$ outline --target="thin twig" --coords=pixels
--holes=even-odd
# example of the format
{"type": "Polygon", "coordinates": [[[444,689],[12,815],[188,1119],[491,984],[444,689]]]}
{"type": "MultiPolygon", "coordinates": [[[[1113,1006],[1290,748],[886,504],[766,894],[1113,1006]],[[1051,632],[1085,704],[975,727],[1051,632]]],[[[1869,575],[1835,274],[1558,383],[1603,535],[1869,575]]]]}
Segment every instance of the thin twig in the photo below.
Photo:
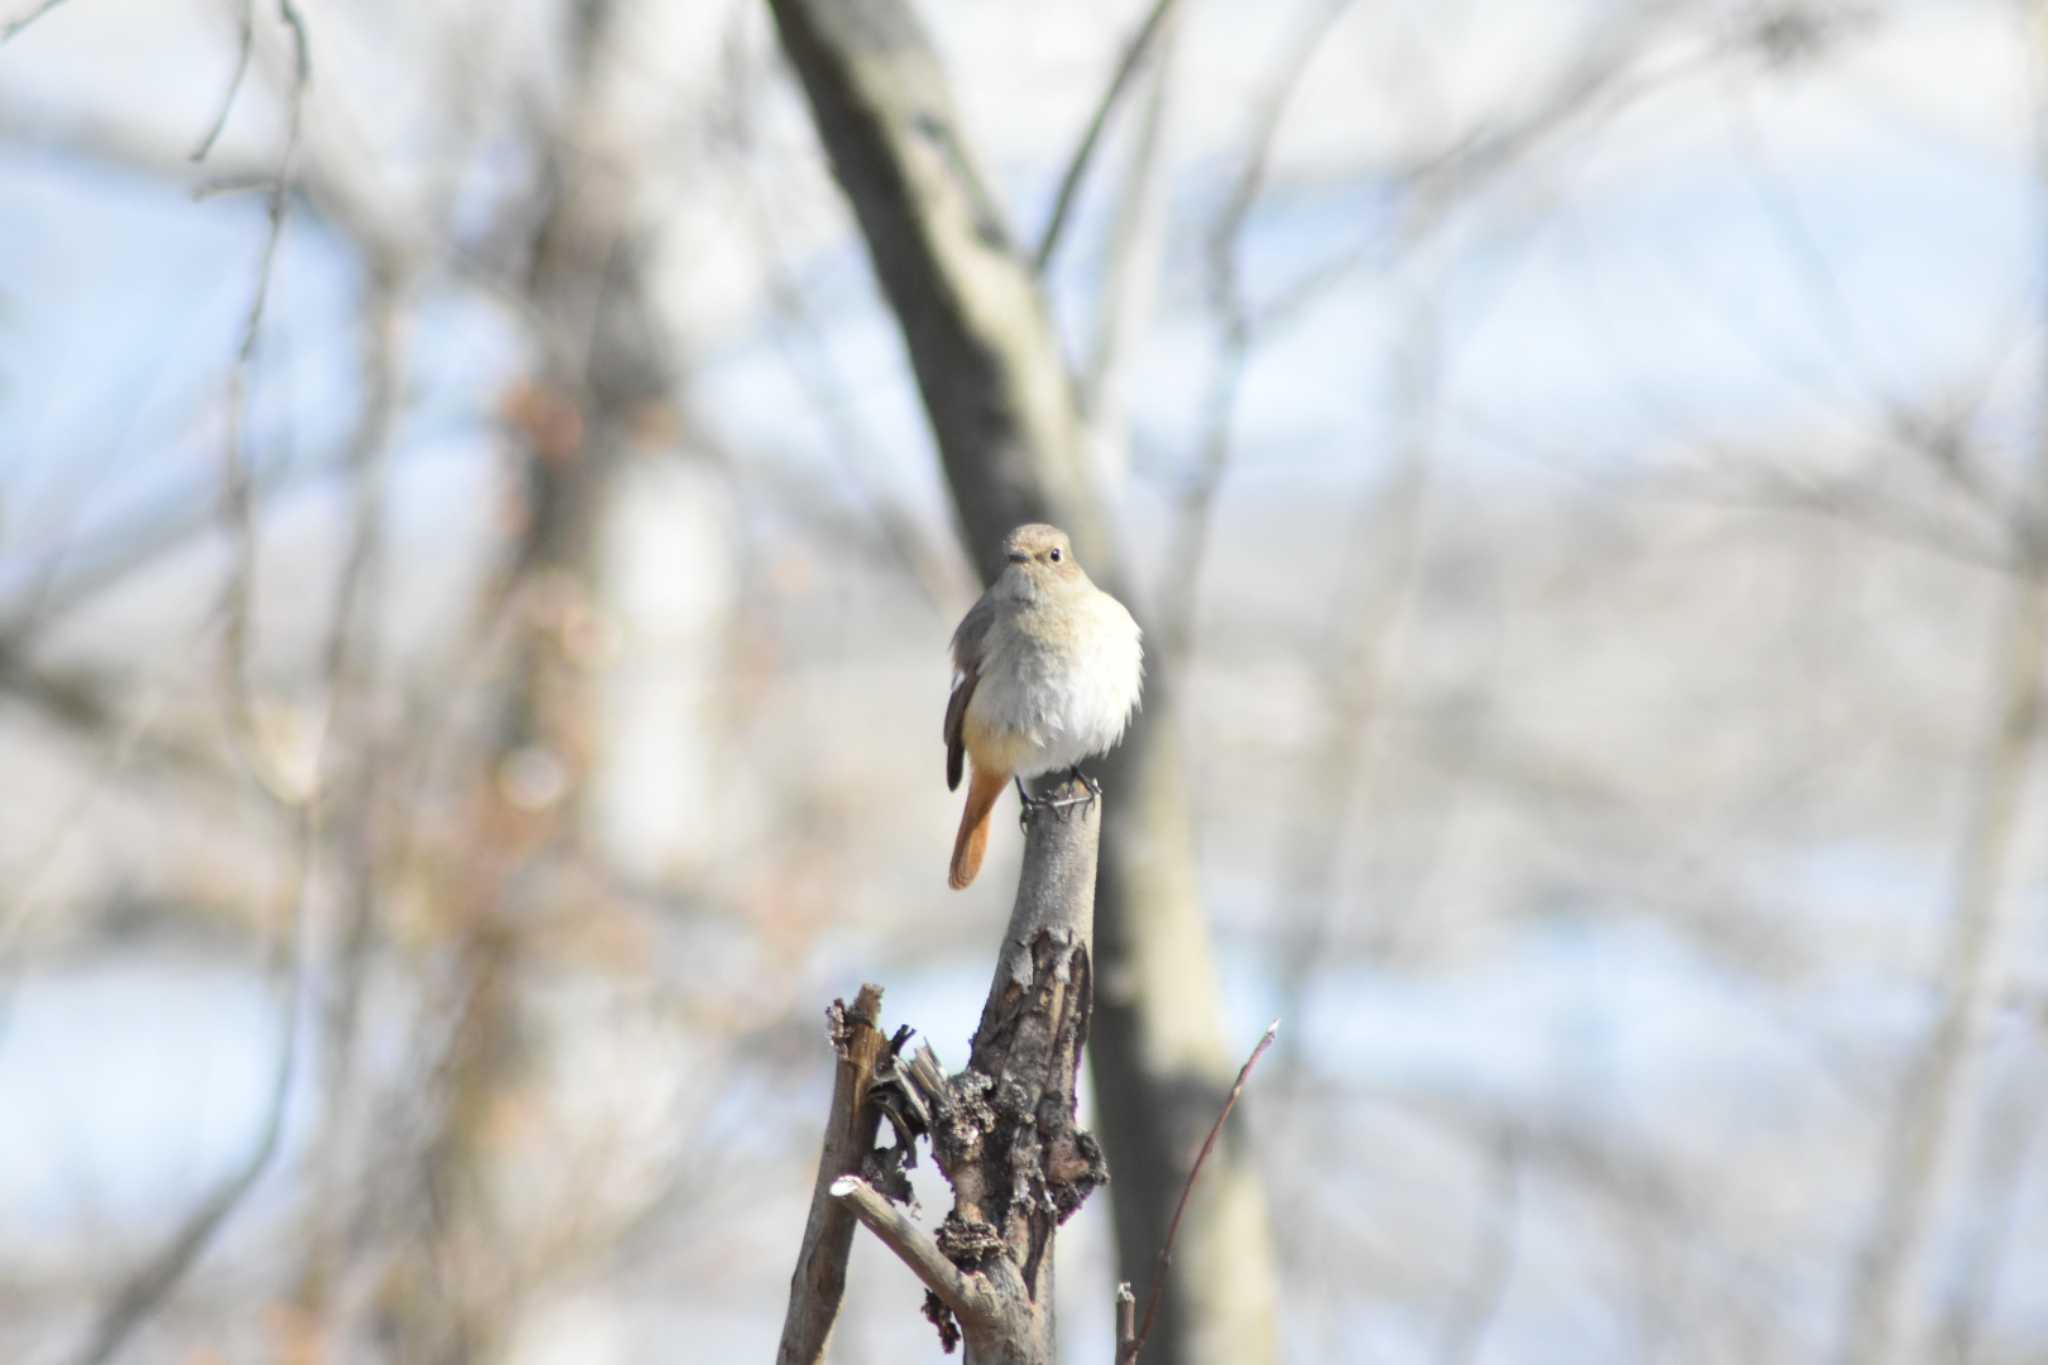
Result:
{"type": "MultiPolygon", "coordinates": [[[[1970,816],[1958,850],[1952,922],[1939,979],[1941,1011],[1918,1059],[1902,1079],[1889,1132],[1877,1210],[1852,1279],[1841,1359],[1861,1365],[1881,1365],[1922,1353],[1920,1314],[1933,1295],[1932,1244],[1944,1202],[1952,1198],[1958,1145],[1979,1097],[1986,1028],[2008,981],[2007,946],[2017,934],[2021,900],[2010,884],[2019,878],[2030,796],[2047,722],[2041,690],[2048,660],[2048,589],[2039,560],[2030,560],[2014,583],[1994,678],[1995,724],[1985,748],[1970,816]]],[[[2048,91],[2035,67],[2034,110],[2035,193],[2048,183],[2048,91]]],[[[2048,441],[2036,446],[2034,477],[2048,483],[2048,441]]],[[[2033,18],[2048,18],[2048,5],[2035,5],[2033,18]]]]}
{"type": "Polygon", "coordinates": [[[1980,1339],[1989,1332],[1999,1305],[2000,1286],[2009,1282],[2005,1270],[2018,1241],[2023,1250],[2025,1243],[2015,1224],[2023,1215],[2022,1184],[2036,1168],[2044,1118],[2048,1116],[2048,1092],[2034,1068],[2009,1079],[2010,1092],[1989,1102],[1980,1135],[1979,1169],[1973,1194],[1986,1215],[1967,1236],[1958,1258],[1957,1292],[1946,1305],[1931,1357],[1961,1362],[1988,1358],[1980,1339]]]}
{"type": "Polygon", "coordinates": [[[294,31],[298,55],[287,143],[270,197],[270,222],[255,291],[231,376],[222,509],[238,548],[226,589],[223,663],[230,713],[250,770],[272,801],[295,812],[298,832],[296,862],[285,924],[273,953],[273,974],[285,978],[282,1037],[262,1129],[241,1163],[187,1216],[169,1242],[123,1285],[99,1319],[79,1359],[81,1365],[102,1365],[117,1353],[140,1324],[175,1287],[270,1164],[280,1144],[294,1072],[304,976],[300,944],[302,923],[320,838],[319,796],[321,755],[319,749],[302,784],[275,771],[256,732],[246,684],[246,633],[254,569],[255,527],[249,476],[242,460],[241,429],[246,407],[246,376],[259,333],[283,219],[284,191],[297,142],[308,63],[304,28],[289,0],[281,0],[281,12],[294,31]]]}
{"type": "Polygon", "coordinates": [[[1059,241],[1079,189],[1110,116],[1173,9],[1175,0],[1157,0],[1127,47],[1111,81],[1099,99],[1095,111],[1063,175],[1050,218],[1043,231],[1034,256],[1033,269],[1043,274],[1059,241]]]}
{"type": "MultiPolygon", "coordinates": [[[[242,448],[249,374],[260,335],[284,224],[287,185],[300,140],[304,93],[309,70],[305,29],[290,0],[280,0],[280,16],[292,27],[295,47],[295,76],[290,93],[287,138],[267,200],[267,227],[254,290],[229,378],[224,458],[222,515],[236,544],[236,559],[224,591],[224,647],[226,695],[242,734],[253,736],[244,666],[256,551],[251,479],[242,448]]],[[[261,764],[263,753],[260,745],[249,745],[248,759],[261,764]]],[[[276,791],[275,775],[262,765],[258,774],[276,791]]]]}
{"type": "Polygon", "coordinates": [[[790,1287],[790,1296],[776,1358],[778,1365],[817,1365],[825,1359],[842,1300],[853,1233],[853,1212],[836,1196],[835,1182],[842,1176],[857,1173],[874,1146],[881,1113],[867,1098],[889,1044],[879,1028],[882,987],[864,982],[850,1009],[836,999],[828,1014],[836,1059],[834,1083],[811,1206],[790,1287]]]}
{"type": "Polygon", "coordinates": [[[1147,321],[1158,286],[1163,252],[1165,134],[1173,63],[1173,34],[1170,29],[1159,39],[1108,231],[1106,259],[1101,268],[1102,283],[1087,360],[1077,377],[1079,399],[1107,485],[1119,481],[1128,466],[1129,433],[1124,392],[1126,371],[1137,342],[1137,332],[1147,321]],[[1102,458],[1114,449],[1113,460],[1102,458]]]}
{"type": "Polygon", "coordinates": [[[836,453],[856,498],[873,517],[881,545],[932,606],[956,600],[968,587],[961,579],[959,560],[943,555],[898,498],[880,484],[885,462],[872,432],[857,419],[857,385],[849,383],[834,354],[828,334],[800,286],[783,233],[783,218],[776,213],[747,159],[734,173],[742,188],[741,200],[751,214],[770,306],[781,323],[771,338],[830,438],[825,445],[836,453]]]}
{"type": "Polygon", "coordinates": [[[1188,1174],[1158,1256],[1142,1325],[1127,1349],[1119,1350],[1118,1365],[1134,1365],[1152,1329],[1162,1299],[1175,1241],[1192,1192],[1228,1118],[1242,1094],[1251,1072],[1276,1039],[1281,1020],[1275,1019],[1269,1025],[1240,1070],[1234,1084],[1209,1131],[1188,1174]]]}
{"type": "MultiPolygon", "coordinates": [[[[1720,63],[1747,50],[1739,44],[1721,44],[1629,80],[1630,64],[1660,35],[1652,16],[1617,38],[1606,41],[1591,59],[1578,63],[1554,89],[1514,122],[1470,132],[1449,146],[1396,167],[1389,182],[1407,204],[1396,232],[1395,253],[1423,242],[1450,220],[1455,205],[1471,202],[1512,167],[1535,160],[1535,153],[1576,125],[1589,130],[1684,82],[1715,71],[1720,63]]],[[[1345,244],[1275,288],[1251,312],[1247,322],[1262,335],[1330,296],[1336,283],[1364,263],[1379,259],[1386,248],[1377,226],[1365,237],[1345,244]]]]}
{"type": "MultiPolygon", "coordinates": [[[[161,687],[151,684],[143,701],[127,714],[117,714],[90,682],[33,673],[0,649],[0,693],[20,698],[53,712],[58,725],[68,725],[96,740],[100,753],[83,788],[27,854],[0,871],[0,885],[9,888],[6,898],[0,901],[0,994],[5,994],[5,980],[20,967],[13,951],[32,919],[53,896],[40,894],[45,876],[58,865],[60,853],[84,832],[87,814],[106,797],[116,776],[127,770],[148,741],[162,709],[161,687]]],[[[158,740],[154,748],[175,754],[180,761],[196,765],[203,759],[158,740]]]]}
{"type": "Polygon", "coordinates": [[[1122,1361],[1127,1358],[1127,1354],[1135,1351],[1137,1336],[1135,1295],[1129,1281],[1119,1282],[1114,1295],[1116,1331],[1116,1348],[1115,1359],[1122,1361]]]}
{"type": "Polygon", "coordinates": [[[1232,427],[1254,341],[1254,313],[1245,294],[1237,257],[1251,214],[1263,190],[1285,116],[1308,68],[1352,0],[1327,0],[1320,10],[1303,24],[1264,85],[1251,121],[1254,131],[1224,207],[1207,235],[1205,294],[1219,332],[1218,352],[1205,401],[1201,455],[1180,496],[1170,561],[1179,568],[1157,612],[1163,654],[1173,665],[1184,665],[1190,652],[1201,574],[1216,495],[1232,455],[1232,427]]]}
{"type": "Polygon", "coordinates": [[[1514,1272],[1519,1236],[1521,1155],[1519,1138],[1513,1126],[1504,1123],[1493,1137],[1494,1184],[1482,1210],[1489,1232],[1482,1244],[1470,1280],[1456,1300],[1442,1332],[1436,1357],[1440,1365],[1463,1365],[1477,1358],[1488,1328],[1496,1318],[1514,1272]]]}
{"type": "Polygon", "coordinates": [[[1921,1348],[1919,1314],[1927,1296],[1924,1262],[1942,1200],[1951,1192],[1958,1134],[1977,1098],[1984,1031],[2005,983],[2007,946],[2016,931],[2021,899],[2011,891],[2018,840],[2044,729],[2042,682],[2048,667],[2048,590],[2029,574],[2016,581],[1994,686],[2001,694],[1956,872],[1952,928],[1939,981],[1943,997],[1935,1026],[1898,1092],[1875,1218],[1853,1280],[1842,1360],[1862,1365],[1915,1357],[1921,1348]]]}
{"type": "Polygon", "coordinates": [[[295,807],[300,827],[286,920],[273,949],[271,971],[286,982],[280,1003],[281,1031],[262,1128],[240,1164],[187,1216],[170,1240],[126,1281],[99,1318],[87,1345],[76,1358],[79,1365],[102,1365],[113,1358],[145,1318],[157,1308],[204,1251],[211,1239],[269,1166],[280,1145],[294,1077],[300,1015],[305,989],[301,944],[305,908],[313,879],[320,824],[317,794],[309,794],[295,807]]]}
{"type": "MultiPolygon", "coordinates": [[[[357,1045],[366,970],[374,940],[380,894],[377,859],[382,851],[376,811],[389,771],[382,762],[373,694],[380,656],[379,609],[386,585],[384,529],[390,440],[402,389],[398,317],[399,281],[391,262],[376,261],[362,317],[365,397],[350,459],[354,482],[351,540],[334,590],[325,653],[326,699],[320,733],[324,747],[349,755],[329,803],[341,926],[323,975],[333,983],[324,1011],[323,1112],[333,1117],[347,1114],[357,1086],[357,1045]]],[[[342,1255],[338,1208],[348,1186],[339,1124],[329,1122],[318,1136],[309,1169],[313,1189],[300,1308],[313,1315],[342,1255]]]]}
{"type": "Polygon", "coordinates": [[[1934,473],[1978,508],[1997,517],[2019,499],[2019,491],[1994,487],[1989,474],[1969,461],[1967,448],[1960,441],[1944,438],[1940,419],[1893,395],[1850,303],[1848,293],[1803,213],[1793,191],[1771,157],[1765,135],[1750,106],[1730,98],[1730,129],[1742,166],[1792,274],[1808,300],[1807,315],[1890,432],[1908,450],[1926,461],[1934,473]]]}
{"type": "Polygon", "coordinates": [[[206,158],[224,128],[247,70],[253,43],[253,0],[242,0],[238,15],[238,47],[235,65],[215,118],[209,128],[189,156],[190,161],[199,162],[206,158]]]}
{"type": "Polygon", "coordinates": [[[0,28],[0,44],[4,44],[62,4],[64,0],[43,0],[42,4],[25,15],[6,24],[4,28],[0,28]]]}

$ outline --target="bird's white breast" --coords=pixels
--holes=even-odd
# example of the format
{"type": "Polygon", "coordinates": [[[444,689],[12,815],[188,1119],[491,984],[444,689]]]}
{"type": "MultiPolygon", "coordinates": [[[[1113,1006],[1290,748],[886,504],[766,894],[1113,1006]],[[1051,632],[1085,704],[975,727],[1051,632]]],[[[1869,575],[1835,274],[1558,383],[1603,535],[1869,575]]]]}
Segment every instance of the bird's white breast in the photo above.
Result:
{"type": "Polygon", "coordinates": [[[1110,595],[1093,590],[1061,600],[1024,606],[1016,629],[993,631],[966,718],[973,749],[1012,760],[1006,765],[1025,778],[1070,767],[1113,746],[1121,737],[1139,700],[1142,669],[1140,630],[1128,611],[1110,595]]]}

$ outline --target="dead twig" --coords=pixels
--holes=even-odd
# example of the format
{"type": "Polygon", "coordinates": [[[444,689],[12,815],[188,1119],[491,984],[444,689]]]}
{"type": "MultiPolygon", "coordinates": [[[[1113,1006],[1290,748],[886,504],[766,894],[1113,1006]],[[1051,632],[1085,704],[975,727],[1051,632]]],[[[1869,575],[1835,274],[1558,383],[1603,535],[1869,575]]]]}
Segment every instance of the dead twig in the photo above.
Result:
{"type": "Polygon", "coordinates": [[[217,1232],[270,1165],[280,1145],[294,1077],[300,1018],[305,990],[301,938],[320,834],[318,795],[310,792],[297,806],[298,826],[297,847],[284,924],[272,951],[271,972],[285,982],[279,1005],[282,1030],[261,1128],[244,1158],[186,1217],[168,1242],[126,1281],[101,1314],[84,1349],[76,1356],[77,1365],[103,1365],[117,1354],[143,1320],[160,1305],[197,1260],[217,1232]]]}
{"type": "Polygon", "coordinates": [[[62,4],[65,0],[44,0],[41,4],[26,14],[7,23],[4,28],[0,28],[0,45],[10,41],[22,31],[29,27],[62,4]]]}
{"type": "Polygon", "coordinates": [[[1089,123],[1064,172],[1051,214],[1034,253],[1033,269],[1043,275],[1058,244],[1075,199],[1109,119],[1174,8],[1175,0],[1157,0],[1127,47],[1110,82],[1101,95],[1089,123]]]}
{"type": "Polygon", "coordinates": [[[910,1216],[907,1210],[854,1174],[836,1178],[829,1187],[830,1196],[875,1234],[948,1308],[961,1317],[990,1312],[990,1307],[974,1292],[967,1279],[942,1250],[936,1238],[910,1216]]]}
{"type": "MultiPolygon", "coordinates": [[[[249,376],[262,327],[284,225],[287,184],[300,139],[304,89],[310,71],[305,30],[290,0],[280,0],[281,15],[292,26],[295,42],[295,78],[290,93],[287,138],[267,199],[268,225],[258,267],[256,283],[229,378],[223,465],[222,518],[237,550],[223,593],[223,684],[238,733],[253,740],[255,731],[246,681],[246,637],[251,610],[257,547],[251,478],[243,449],[243,428],[247,417],[249,376]]],[[[245,745],[245,759],[257,764],[260,778],[275,791],[279,789],[275,774],[269,772],[261,745],[245,745]]]]}
{"type": "Polygon", "coordinates": [[[262,1126],[241,1163],[190,1212],[164,1247],[129,1278],[99,1318],[79,1359],[80,1365],[99,1365],[113,1358],[145,1318],[170,1294],[273,1160],[280,1145],[294,1075],[304,982],[301,945],[302,926],[321,834],[319,749],[302,781],[277,770],[256,730],[246,684],[246,636],[254,573],[255,531],[253,500],[241,447],[248,369],[260,330],[283,221],[286,183],[299,140],[303,95],[309,67],[305,29],[290,0],[280,0],[281,15],[293,30],[297,57],[287,141],[270,193],[269,226],[255,290],[230,378],[228,428],[224,462],[223,513],[238,549],[224,597],[223,662],[229,709],[248,767],[271,802],[293,811],[297,830],[295,864],[284,924],[273,951],[272,974],[284,979],[281,1040],[262,1126]]]}
{"type": "Polygon", "coordinates": [[[1481,1210],[1487,1229],[1467,1286],[1457,1297],[1440,1338],[1436,1359],[1443,1365],[1462,1365],[1477,1358],[1487,1330],[1497,1316],[1515,1268],[1519,1237],[1522,1159],[1519,1136],[1511,1124],[1503,1124],[1492,1139],[1494,1176],[1493,1187],[1481,1210]]]}
{"type": "Polygon", "coordinates": [[[1079,400],[1096,458],[1098,476],[1107,488],[1119,483],[1129,467],[1128,372],[1158,291],[1165,248],[1167,134],[1169,95],[1173,80],[1174,36],[1170,27],[1158,40],[1131,140],[1132,144],[1111,211],[1099,299],[1092,322],[1093,336],[1077,379],[1079,400]]]}
{"type": "Polygon", "coordinates": [[[2048,591],[2030,574],[2017,582],[1995,685],[2002,693],[1969,827],[1964,836],[1956,875],[1954,925],[1940,979],[1944,999],[1939,1019],[1912,1071],[1901,1086],[1887,1153],[1877,1215],[1854,1278],[1842,1359],[1853,1362],[1884,1362],[1911,1356],[1921,1348],[1919,1319],[1926,1296],[1924,1262],[1941,1201],[1950,1192],[1961,1127],[1977,1094],[1984,1030],[2005,984],[2005,945],[2017,928],[2018,898],[2010,892],[2016,840],[2026,805],[2026,786],[2037,764],[2044,723],[2041,687],[2048,664],[2048,591]]]}
{"type": "MultiPolygon", "coordinates": [[[[863,1160],[874,1144],[880,1118],[880,1107],[867,1102],[877,1066],[889,1047],[879,1027],[883,988],[863,983],[851,1008],[836,999],[828,1012],[830,1037],[837,1055],[835,1077],[809,1217],[790,1285],[790,1295],[777,1356],[778,1365],[819,1365],[824,1360],[841,1302],[855,1218],[867,1221],[874,1215],[863,1200],[840,1188],[861,1171],[863,1160]]],[[[885,1205],[888,1201],[870,1189],[868,1193],[885,1205]]]]}
{"type": "Polygon", "coordinates": [[[1232,456],[1232,433],[1243,381],[1253,351],[1257,322],[1238,266],[1238,254],[1252,212],[1262,194],[1286,114],[1308,69],[1351,0],[1328,0],[1315,15],[1304,22],[1265,83],[1252,118],[1253,134],[1223,209],[1207,235],[1205,294],[1219,334],[1217,354],[1205,399],[1199,456],[1179,495],[1170,562],[1181,567],[1161,599],[1158,614],[1161,651],[1179,673],[1190,656],[1201,572],[1216,497],[1232,456]]]}
{"type": "Polygon", "coordinates": [[[190,161],[199,162],[205,159],[223,130],[245,76],[251,54],[253,34],[253,0],[242,0],[237,17],[238,29],[238,42],[236,62],[215,118],[189,156],[190,161]]]}
{"type": "Polygon", "coordinates": [[[1209,1131],[1188,1174],[1158,1256],[1143,1322],[1127,1346],[1120,1346],[1117,1365],[1134,1365],[1152,1329],[1162,1299],[1175,1241],[1192,1192],[1229,1116],[1240,1099],[1251,1072],[1276,1039],[1280,1021],[1276,1018],[1269,1025],[1241,1068],[1234,1084],[1209,1131]]]}
{"type": "Polygon", "coordinates": [[[1129,1282],[1119,1282],[1114,1296],[1116,1331],[1116,1359],[1120,1361],[1127,1359],[1127,1353],[1135,1351],[1137,1336],[1135,1295],[1129,1282]]]}
{"type": "Polygon", "coordinates": [[[320,732],[324,749],[346,755],[328,801],[340,929],[321,975],[332,984],[323,1013],[323,1124],[308,1165],[312,1194],[299,1308],[315,1318],[343,1254],[341,1206],[353,1186],[344,1168],[342,1124],[333,1120],[349,1113],[357,1084],[357,1037],[380,900],[379,858],[382,840],[376,813],[388,769],[379,756],[377,709],[372,702],[381,650],[378,609],[383,593],[389,448],[402,388],[398,322],[400,283],[395,265],[379,261],[374,269],[362,320],[365,397],[350,459],[354,480],[351,538],[333,594],[324,658],[326,698],[320,732]]]}

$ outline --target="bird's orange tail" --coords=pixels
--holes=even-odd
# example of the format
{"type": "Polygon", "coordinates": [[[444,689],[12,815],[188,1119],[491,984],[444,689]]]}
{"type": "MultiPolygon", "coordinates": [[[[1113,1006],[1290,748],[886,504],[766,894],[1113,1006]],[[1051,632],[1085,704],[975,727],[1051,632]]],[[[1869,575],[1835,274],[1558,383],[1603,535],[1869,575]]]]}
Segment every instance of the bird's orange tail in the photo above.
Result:
{"type": "Polygon", "coordinates": [[[956,890],[966,888],[977,875],[985,854],[995,804],[1009,780],[1008,774],[987,772],[976,767],[973,771],[949,870],[949,885],[956,890]]]}

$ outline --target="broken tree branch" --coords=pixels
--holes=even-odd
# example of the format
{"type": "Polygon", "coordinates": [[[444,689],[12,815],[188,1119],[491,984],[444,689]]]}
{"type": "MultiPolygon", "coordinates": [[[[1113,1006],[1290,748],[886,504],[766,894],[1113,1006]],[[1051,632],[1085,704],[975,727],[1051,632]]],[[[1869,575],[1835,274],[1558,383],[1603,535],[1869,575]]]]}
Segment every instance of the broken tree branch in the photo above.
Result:
{"type": "Polygon", "coordinates": [[[882,987],[864,983],[850,1009],[836,999],[828,1012],[830,1035],[838,1060],[809,1217],[790,1287],[790,1296],[777,1357],[778,1365],[816,1365],[824,1360],[843,1293],[857,1204],[850,1208],[838,1186],[842,1178],[859,1174],[864,1156],[874,1145],[881,1114],[867,1101],[877,1065],[888,1045],[879,1027],[882,987]]]}
{"type": "MultiPolygon", "coordinates": [[[[886,1045],[874,1023],[880,989],[866,986],[853,1011],[833,1010],[841,1063],[812,1214],[795,1276],[779,1362],[821,1362],[841,1294],[848,1244],[832,1239],[818,1207],[868,1227],[930,1290],[925,1309],[948,1352],[963,1338],[972,1365],[1049,1365],[1054,1358],[1053,1245],[1057,1229],[1108,1176],[1098,1143],[1076,1125],[1076,1090],[1093,1001],[1093,913],[1101,811],[1099,801],[1030,818],[1019,885],[966,1070],[947,1078],[927,1047],[900,1061],[902,1034],[886,1045]],[[903,1173],[917,1136],[928,1136],[934,1161],[954,1189],[954,1207],[934,1232],[912,1217],[903,1173]],[[875,1150],[879,1119],[886,1114],[897,1137],[894,1149],[875,1150]]],[[[1042,785],[1041,793],[1064,790],[1064,778],[1042,785]]]]}
{"type": "Polygon", "coordinates": [[[847,1210],[881,1240],[950,1309],[963,1319],[987,1313],[989,1306],[941,1249],[937,1240],[912,1218],[908,1210],[857,1176],[847,1175],[834,1180],[828,1189],[836,1207],[847,1210]]]}

